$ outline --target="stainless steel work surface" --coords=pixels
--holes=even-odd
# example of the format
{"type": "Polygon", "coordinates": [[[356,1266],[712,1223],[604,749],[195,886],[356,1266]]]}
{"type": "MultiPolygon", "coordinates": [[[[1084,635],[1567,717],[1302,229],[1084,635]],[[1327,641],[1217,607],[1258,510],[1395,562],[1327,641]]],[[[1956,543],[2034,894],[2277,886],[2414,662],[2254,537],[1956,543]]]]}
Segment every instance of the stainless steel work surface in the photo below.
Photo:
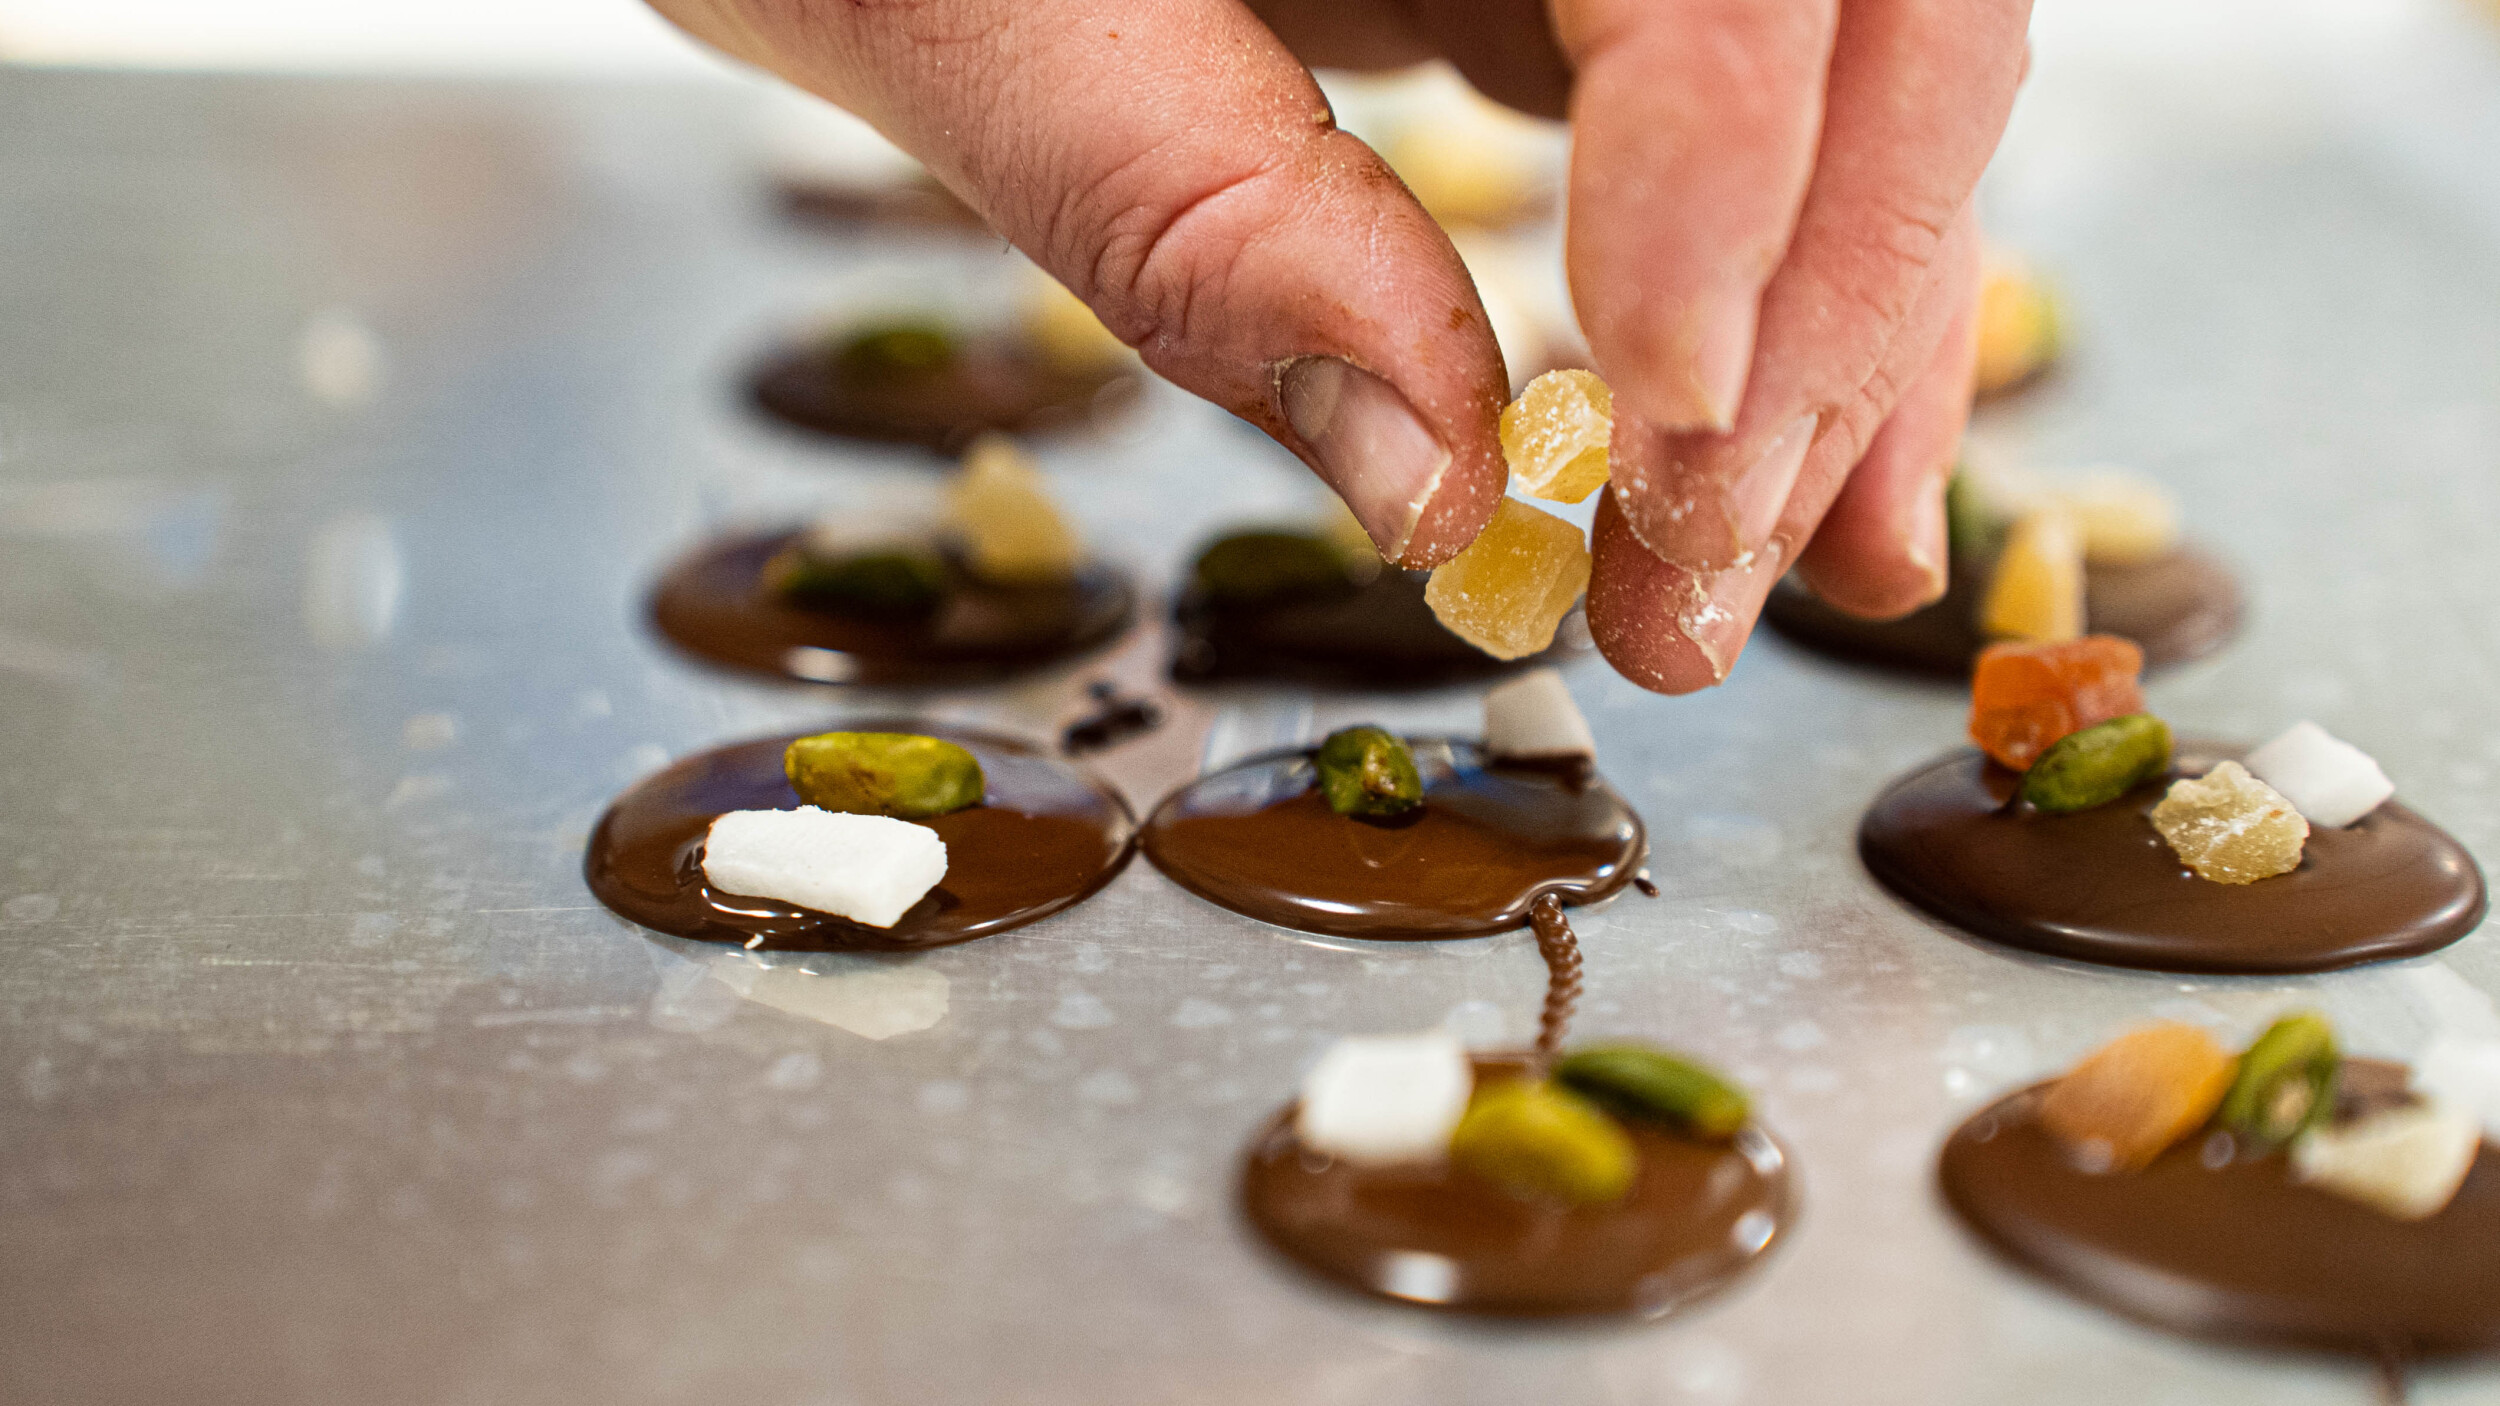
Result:
{"type": "MultiPolygon", "coordinates": [[[[1749,1080],[1801,1161],[1806,1212],[1796,1237],[1731,1294],[1664,1323],[1565,1328],[1459,1322],[1323,1289],[1255,1244],[1228,1200],[1242,1142],[1332,1036],[1456,1020],[1482,1036],[1530,1031],[1543,979],[1530,937],[1398,946],[1300,941],[1192,900],[1141,862],[1083,907],[1004,937],[912,958],[757,959],[646,936],[591,903],[577,873],[587,827],[623,784],[703,745],[899,703],[1041,735],[1075,714],[1086,679],[1156,680],[1158,633],[1028,688],[899,699],[749,683],[692,668],[646,635],[638,599],[658,566],[706,530],[925,488],[918,460],[791,438],[747,415],[735,373],[777,328],[905,286],[971,301],[1015,286],[1001,249],[809,231],[775,214],[739,88],[0,74],[0,1397],[13,1402],[1034,1402],[2361,1403],[2374,1389],[2360,1365],[2199,1345],[2113,1319],[1994,1262],[1940,1208],[1929,1178],[1937,1142],[1977,1102],[2156,1012],[2249,1023],[2290,1000],[2322,1001],[2366,1048],[2405,1056],[2435,1029],[2499,1032],[2500,944],[2486,931],[2429,960],[2313,979],[2186,979],[2041,962],[1953,937],[1884,896],[1852,856],[1854,820],[1884,778],[1956,742],[1962,699],[1757,642],[1727,687],[1687,700],[1645,696],[1588,661],[1571,673],[1615,781],[1648,817],[1661,895],[1586,915],[1590,1030],[1646,1035],[1709,1055],[1749,1080]]],[[[2191,732],[2253,737],[2310,716],[2380,756],[2409,799],[2491,862],[2500,852],[2500,64],[2462,10],[2321,63],[2256,44],[2227,64],[2170,65],[2113,48],[2044,60],[1988,195],[1997,232],[2057,273],[2074,304],[2076,356],[2060,380],[1986,420],[1988,451],[2044,464],[2127,463],[2164,477],[2252,586],[2254,617],[2236,648],[2154,684],[2154,705],[2191,732]]],[[[1299,467],[1222,415],[1165,388],[1131,424],[1042,454],[1096,542],[1159,588],[1201,530],[1312,503],[1299,467]]],[[[1253,690],[1180,701],[1172,725],[1102,762],[1141,805],[1218,759],[1350,719],[1470,728],[1471,694],[1352,700],[1253,690]]],[[[2421,1402],[2492,1401],[2500,1374],[2427,1371],[2421,1402]]]]}

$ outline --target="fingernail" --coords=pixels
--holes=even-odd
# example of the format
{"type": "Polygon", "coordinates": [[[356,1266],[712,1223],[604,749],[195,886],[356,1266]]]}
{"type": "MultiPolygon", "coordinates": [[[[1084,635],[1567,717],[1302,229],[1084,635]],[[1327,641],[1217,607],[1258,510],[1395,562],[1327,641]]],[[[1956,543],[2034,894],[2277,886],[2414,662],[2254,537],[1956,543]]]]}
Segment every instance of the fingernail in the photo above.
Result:
{"type": "Polygon", "coordinates": [[[1738,556],[1755,551],[1770,538],[1805,462],[1818,424],[1817,416],[1807,413],[1789,424],[1732,483],[1725,496],[1727,518],[1734,532],[1738,556]]]}
{"type": "Polygon", "coordinates": [[[1931,604],[1943,596],[1949,584],[1947,564],[1949,548],[1944,475],[1939,475],[1921,488],[1913,502],[1903,547],[1906,556],[1928,581],[1921,598],[1921,604],[1931,604]]]}
{"type": "Polygon", "coordinates": [[[1733,428],[1749,374],[1758,322],[1758,291],[1735,288],[1697,301],[1678,343],[1684,359],[1683,391],[1685,400],[1682,422],[1669,427],[1725,433],[1733,428]]]}
{"type": "Polygon", "coordinates": [[[1318,472],[1345,501],[1386,559],[1399,559],[1452,458],[1391,383],[1344,360],[1331,357],[1305,357],[1286,366],[1277,380],[1282,414],[1317,462],[1318,472]]]}

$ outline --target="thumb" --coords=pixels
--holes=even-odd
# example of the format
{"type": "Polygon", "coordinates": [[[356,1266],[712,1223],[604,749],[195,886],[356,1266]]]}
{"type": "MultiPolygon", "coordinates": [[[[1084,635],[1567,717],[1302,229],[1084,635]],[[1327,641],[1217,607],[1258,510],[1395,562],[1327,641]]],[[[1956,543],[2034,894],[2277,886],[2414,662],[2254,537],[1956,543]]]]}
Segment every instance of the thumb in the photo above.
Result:
{"type": "Polygon", "coordinates": [[[1253,16],[1228,0],[1135,5],[1125,0],[942,0],[914,5],[808,4],[801,0],[653,0],[689,31],[865,116],[1085,301],[1161,375],[1263,427],[1337,490],[1387,558],[1422,567],[1454,555],[1488,519],[1507,479],[1495,429],[1508,381],[1475,290],[1448,239],[1370,148],[1337,128],[1311,76],[1253,16]]]}

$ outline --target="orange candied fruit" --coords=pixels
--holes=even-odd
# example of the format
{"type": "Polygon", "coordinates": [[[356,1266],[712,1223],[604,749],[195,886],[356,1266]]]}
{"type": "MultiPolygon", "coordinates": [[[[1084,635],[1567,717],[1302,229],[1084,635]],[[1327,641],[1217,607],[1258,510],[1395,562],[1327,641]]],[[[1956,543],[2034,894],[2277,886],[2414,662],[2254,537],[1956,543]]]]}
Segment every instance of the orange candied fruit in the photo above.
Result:
{"type": "Polygon", "coordinates": [[[2011,642],[1988,646],[1979,656],[1974,670],[1969,735],[1991,758],[2014,770],[2027,770],[2039,754],[2065,736],[2089,726],[2145,709],[2139,679],[2144,655],[2136,643],[2111,635],[2091,635],[2047,644],[2011,642]]]}

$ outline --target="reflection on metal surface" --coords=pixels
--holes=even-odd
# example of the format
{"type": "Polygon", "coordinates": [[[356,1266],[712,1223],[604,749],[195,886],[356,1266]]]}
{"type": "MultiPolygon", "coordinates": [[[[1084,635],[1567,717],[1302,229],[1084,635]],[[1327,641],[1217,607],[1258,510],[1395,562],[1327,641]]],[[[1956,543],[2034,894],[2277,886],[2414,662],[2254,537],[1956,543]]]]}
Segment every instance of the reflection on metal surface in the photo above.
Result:
{"type": "Polygon", "coordinates": [[[661,980],[650,1004],[650,1022],[663,1029],[695,1034],[724,1024],[742,1000],[835,1027],[874,1042],[931,1029],[948,1015],[950,983],[943,973],[917,959],[814,954],[778,963],[740,950],[721,950],[695,956],[698,944],[654,945],[654,960],[662,964],[661,980]]]}
{"type": "Polygon", "coordinates": [[[794,646],[784,654],[784,667],[792,676],[820,683],[845,683],[856,679],[859,671],[858,662],[845,652],[814,646],[794,646]]]}
{"type": "Polygon", "coordinates": [[[374,647],[388,638],[395,625],[404,588],[404,564],[390,521],[370,513],[352,513],[331,519],[314,533],[307,551],[302,600],[303,620],[314,641],[328,649],[344,650],[374,647]]]}

